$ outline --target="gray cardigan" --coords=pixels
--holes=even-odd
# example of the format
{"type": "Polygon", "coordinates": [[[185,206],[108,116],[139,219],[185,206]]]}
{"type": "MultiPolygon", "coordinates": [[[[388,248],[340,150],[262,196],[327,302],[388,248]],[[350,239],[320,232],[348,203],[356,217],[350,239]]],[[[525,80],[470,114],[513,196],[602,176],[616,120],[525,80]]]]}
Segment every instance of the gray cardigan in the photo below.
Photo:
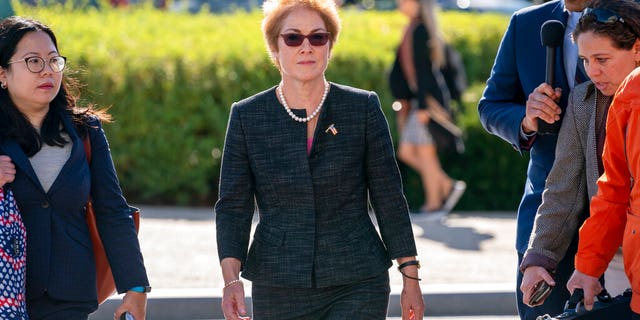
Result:
{"type": "Polygon", "coordinates": [[[591,82],[587,81],[575,87],[569,97],[569,102],[558,137],[555,156],[555,161],[546,181],[545,189],[542,196],[542,203],[538,209],[535,219],[534,227],[524,259],[521,265],[521,271],[532,265],[542,266],[550,270],[555,269],[558,263],[564,256],[567,249],[582,223],[588,215],[590,198],[596,194],[599,175],[597,162],[598,158],[596,140],[596,113],[606,112],[611,99],[597,99],[602,95],[591,82]]]}

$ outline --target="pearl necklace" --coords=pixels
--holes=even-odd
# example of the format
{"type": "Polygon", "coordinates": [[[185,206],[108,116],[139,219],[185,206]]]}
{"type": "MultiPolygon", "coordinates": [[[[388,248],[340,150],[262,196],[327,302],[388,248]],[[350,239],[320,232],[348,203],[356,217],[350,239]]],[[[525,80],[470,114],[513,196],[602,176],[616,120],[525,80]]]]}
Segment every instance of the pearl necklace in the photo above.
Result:
{"type": "Polygon", "coordinates": [[[282,83],[278,86],[277,91],[280,98],[281,102],[284,107],[286,111],[292,119],[298,122],[306,123],[315,117],[319,112],[328,94],[330,86],[328,82],[325,82],[325,86],[324,91],[322,98],[320,102],[312,114],[307,117],[303,118],[296,116],[292,111],[288,105],[285,99],[282,88],[282,83]]]}

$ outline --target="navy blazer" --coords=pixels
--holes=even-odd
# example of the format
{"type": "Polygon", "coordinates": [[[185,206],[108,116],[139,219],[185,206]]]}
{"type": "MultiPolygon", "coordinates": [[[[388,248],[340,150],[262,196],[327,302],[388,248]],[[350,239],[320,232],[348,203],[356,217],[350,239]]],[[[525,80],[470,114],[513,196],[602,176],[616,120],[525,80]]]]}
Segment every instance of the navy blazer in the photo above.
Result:
{"type": "Polygon", "coordinates": [[[86,158],[83,143],[69,117],[63,117],[63,125],[73,144],[70,156],[48,192],[44,191],[26,155],[15,141],[9,141],[0,145],[0,154],[7,154],[15,164],[17,172],[14,182],[10,186],[13,191],[27,230],[27,277],[26,284],[27,302],[46,293],[53,298],[74,301],[97,301],[94,255],[84,212],[85,205],[91,194],[96,215],[96,220],[112,269],[118,292],[123,292],[135,286],[149,285],[130,210],[122,194],[111,157],[107,140],[98,120],[92,118],[89,132],[92,149],[92,158],[90,166],[86,158]]]}
{"type": "MultiPolygon", "coordinates": [[[[375,93],[332,83],[328,96],[319,115],[312,148],[307,155],[307,125],[292,120],[277,99],[273,88],[236,103],[232,107],[228,125],[221,170],[219,198],[215,207],[219,258],[234,257],[242,261],[243,277],[261,285],[285,287],[326,287],[349,283],[379,275],[392,265],[391,259],[416,255],[416,248],[388,125],[375,93]],[[255,202],[260,218],[247,254],[255,202]],[[380,231],[380,237],[369,214],[369,202],[373,208],[380,231]],[[328,129],[331,125],[338,131],[335,135],[328,129]]],[[[305,110],[292,110],[299,116],[305,117],[305,110]]]]}
{"type": "MultiPolygon", "coordinates": [[[[556,0],[537,6],[533,6],[520,10],[513,15],[500,45],[487,86],[478,106],[480,121],[487,131],[500,137],[511,144],[515,149],[522,153],[523,149],[520,143],[521,122],[525,115],[525,105],[529,94],[545,80],[546,48],[542,46],[540,38],[540,27],[548,20],[557,20],[566,23],[564,2],[556,0]]],[[[541,195],[545,186],[545,181],[554,161],[557,135],[537,135],[530,151],[530,158],[524,192],[518,211],[516,249],[523,254],[527,247],[537,209],[541,202],[541,195]]],[[[556,49],[555,70],[556,87],[560,87],[563,91],[559,106],[565,111],[570,91],[564,68],[562,44],[556,49]]]]}

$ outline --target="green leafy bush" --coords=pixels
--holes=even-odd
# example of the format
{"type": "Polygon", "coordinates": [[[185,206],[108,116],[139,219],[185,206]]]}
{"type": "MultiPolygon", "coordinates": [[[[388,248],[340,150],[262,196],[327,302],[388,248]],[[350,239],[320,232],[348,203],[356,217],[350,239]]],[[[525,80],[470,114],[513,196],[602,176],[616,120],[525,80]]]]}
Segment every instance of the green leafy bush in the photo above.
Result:
{"type": "MultiPolygon", "coordinates": [[[[178,13],[155,10],[148,7],[116,9],[111,8],[74,10],[60,6],[23,7],[16,3],[16,13],[33,17],[51,26],[57,34],[61,53],[69,58],[69,73],[84,83],[82,101],[109,108],[116,121],[105,127],[121,182],[129,200],[135,203],[197,205],[212,205],[216,198],[220,159],[230,105],[235,101],[276,85],[280,76],[268,58],[260,30],[261,12],[216,15],[178,13]]],[[[462,52],[470,81],[475,84],[464,97],[465,105],[459,119],[466,133],[467,152],[462,156],[443,156],[446,170],[453,176],[467,181],[470,187],[457,209],[463,210],[512,209],[516,207],[524,179],[526,162],[505,143],[487,134],[478,122],[476,106],[483,84],[489,73],[501,37],[507,23],[506,16],[443,12],[440,21],[447,38],[462,52]]],[[[377,91],[393,128],[392,100],[387,83],[387,73],[406,20],[397,12],[343,10],[343,31],[334,50],[327,77],[331,81],[377,91]]],[[[420,181],[415,174],[404,169],[407,197],[414,208],[422,201],[420,181]]]]}

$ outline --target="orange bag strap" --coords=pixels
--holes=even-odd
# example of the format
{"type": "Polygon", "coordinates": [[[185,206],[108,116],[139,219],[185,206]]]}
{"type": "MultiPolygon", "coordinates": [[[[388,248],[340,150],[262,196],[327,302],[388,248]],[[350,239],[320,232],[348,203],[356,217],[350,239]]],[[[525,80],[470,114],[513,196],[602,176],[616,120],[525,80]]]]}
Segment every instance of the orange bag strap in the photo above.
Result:
{"type": "Polygon", "coordinates": [[[90,165],[91,161],[91,144],[89,135],[87,133],[87,135],[83,140],[84,149],[87,160],[90,165]]]}

